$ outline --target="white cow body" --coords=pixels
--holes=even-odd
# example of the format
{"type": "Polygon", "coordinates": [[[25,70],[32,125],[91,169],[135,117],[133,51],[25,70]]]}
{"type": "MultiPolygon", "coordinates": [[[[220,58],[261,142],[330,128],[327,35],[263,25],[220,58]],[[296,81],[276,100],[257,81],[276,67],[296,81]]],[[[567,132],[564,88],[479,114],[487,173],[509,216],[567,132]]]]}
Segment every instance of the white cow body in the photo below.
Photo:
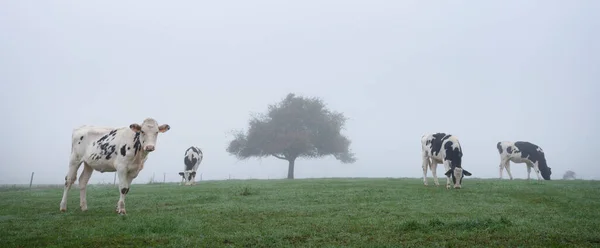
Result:
{"type": "Polygon", "coordinates": [[[451,176],[454,183],[454,188],[461,188],[462,179],[464,175],[471,176],[471,173],[462,168],[462,149],[458,140],[455,136],[443,133],[435,133],[433,134],[427,134],[422,136],[421,141],[422,146],[423,174],[424,185],[428,186],[427,177],[427,167],[431,168],[435,185],[439,187],[436,171],[438,164],[443,164],[446,170],[447,182],[446,188],[450,189],[450,180],[451,176]]]}
{"type": "Polygon", "coordinates": [[[530,180],[531,167],[535,170],[538,180],[542,180],[542,176],[546,180],[550,180],[551,168],[547,166],[544,151],[536,145],[529,142],[521,141],[514,142],[506,141],[497,142],[497,147],[500,157],[500,162],[499,171],[500,179],[502,179],[503,170],[505,167],[511,180],[513,179],[510,169],[510,162],[517,163],[525,163],[527,166],[527,179],[530,180]]]}
{"type": "Polygon", "coordinates": [[[182,185],[185,181],[185,185],[195,185],[195,178],[197,170],[203,158],[203,153],[199,147],[192,146],[186,150],[184,158],[184,171],[179,173],[182,177],[182,185]]]}
{"type": "Polygon", "coordinates": [[[143,168],[149,152],[154,151],[157,137],[159,131],[163,133],[169,130],[170,126],[166,124],[159,126],[155,120],[148,118],[140,125],[136,124],[132,124],[128,127],[117,128],[90,126],[83,126],[74,130],[72,134],[72,149],[70,159],[69,170],[65,179],[65,186],[62,199],[60,206],[60,211],[66,211],[68,190],[75,181],[77,172],[81,164],[85,165],[79,179],[80,197],[80,206],[82,211],[87,211],[86,192],[86,187],[91,175],[94,170],[102,172],[116,172],[119,179],[120,198],[117,204],[117,212],[121,214],[126,214],[124,200],[132,181],[139,173],[143,168]]]}

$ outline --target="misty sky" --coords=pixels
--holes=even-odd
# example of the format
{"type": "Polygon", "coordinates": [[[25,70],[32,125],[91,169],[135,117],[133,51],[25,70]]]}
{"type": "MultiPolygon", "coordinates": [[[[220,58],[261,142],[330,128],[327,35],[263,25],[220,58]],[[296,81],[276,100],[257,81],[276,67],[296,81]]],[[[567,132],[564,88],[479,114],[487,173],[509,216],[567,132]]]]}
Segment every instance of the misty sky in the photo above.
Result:
{"type": "MultiPolygon", "coordinates": [[[[464,151],[463,166],[477,178],[498,178],[499,159],[495,144],[501,140],[533,142],[544,149],[554,179],[560,179],[566,170],[573,170],[584,179],[600,179],[600,163],[596,158],[599,135],[600,51],[600,0],[461,1],[178,1],[15,1],[0,1],[0,133],[1,137],[0,184],[28,183],[31,171],[36,172],[34,184],[62,184],[67,173],[72,129],[85,124],[121,127],[153,117],[161,124],[170,124],[171,130],[159,136],[156,151],[151,154],[143,170],[132,183],[147,183],[154,172],[157,180],[179,181],[185,149],[194,144],[204,150],[204,159],[199,170],[205,179],[286,178],[288,162],[274,158],[239,161],[225,152],[231,130],[245,128],[251,113],[265,112],[268,104],[279,102],[289,93],[323,98],[331,109],[342,112],[349,118],[345,133],[353,142],[351,146],[359,161],[353,164],[343,164],[331,157],[319,160],[297,160],[295,178],[326,177],[422,177],[420,139],[426,132],[446,132],[458,136],[464,151]]],[[[112,182],[114,173],[93,172],[91,183],[112,182]]],[[[526,178],[525,164],[511,164],[513,177],[526,178]]],[[[438,166],[438,176],[443,179],[443,165],[438,166]]]]}

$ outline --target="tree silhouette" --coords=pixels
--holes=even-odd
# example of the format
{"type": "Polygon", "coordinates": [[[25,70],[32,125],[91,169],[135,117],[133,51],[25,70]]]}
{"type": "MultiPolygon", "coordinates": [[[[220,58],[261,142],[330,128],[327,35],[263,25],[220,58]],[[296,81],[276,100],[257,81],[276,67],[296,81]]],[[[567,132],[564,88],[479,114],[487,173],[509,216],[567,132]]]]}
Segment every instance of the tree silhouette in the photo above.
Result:
{"type": "Polygon", "coordinates": [[[575,174],[576,173],[570,170],[568,170],[568,172],[567,170],[563,176],[564,181],[565,180],[570,179],[576,179],[575,174]]]}
{"type": "Polygon", "coordinates": [[[260,114],[250,118],[248,132],[236,131],[226,150],[230,154],[241,160],[253,157],[267,157],[272,156],[276,158],[288,161],[288,179],[294,179],[294,166],[296,158],[319,158],[331,155],[343,163],[354,163],[356,159],[350,148],[351,141],[340,133],[344,126],[347,119],[342,113],[335,112],[328,110],[322,100],[318,98],[311,98],[299,97],[291,93],[287,97],[277,104],[269,105],[267,114],[260,114]]]}

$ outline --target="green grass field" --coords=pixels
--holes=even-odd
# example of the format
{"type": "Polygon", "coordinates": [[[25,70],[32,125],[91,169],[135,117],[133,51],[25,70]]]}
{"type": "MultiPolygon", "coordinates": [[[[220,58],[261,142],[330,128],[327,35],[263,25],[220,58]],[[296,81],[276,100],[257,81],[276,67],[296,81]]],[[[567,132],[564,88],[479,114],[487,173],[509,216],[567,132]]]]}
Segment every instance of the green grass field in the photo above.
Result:
{"type": "Polygon", "coordinates": [[[79,208],[79,190],[75,187],[70,190],[67,213],[59,212],[62,188],[28,189],[0,188],[0,247],[268,247],[570,247],[600,247],[600,181],[565,181],[487,180],[466,178],[461,190],[446,190],[444,186],[435,187],[431,178],[429,187],[423,187],[421,179],[350,179],[240,180],[201,182],[194,187],[172,184],[132,185],[126,200],[127,216],[120,216],[114,212],[119,193],[115,186],[88,186],[88,212],[81,212],[79,208]]]}

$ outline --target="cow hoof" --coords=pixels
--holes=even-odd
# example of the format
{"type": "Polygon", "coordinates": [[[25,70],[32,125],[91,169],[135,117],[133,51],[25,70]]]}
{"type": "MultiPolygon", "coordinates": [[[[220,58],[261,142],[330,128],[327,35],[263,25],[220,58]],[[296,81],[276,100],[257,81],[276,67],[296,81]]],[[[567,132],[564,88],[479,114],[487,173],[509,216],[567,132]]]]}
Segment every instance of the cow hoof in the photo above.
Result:
{"type": "Polygon", "coordinates": [[[88,210],[87,207],[81,207],[81,211],[85,212],[86,211],[88,210]]]}
{"type": "Polygon", "coordinates": [[[66,208],[62,208],[61,207],[60,212],[64,212],[62,213],[66,212],[66,208]]]}
{"type": "Polygon", "coordinates": [[[450,185],[446,185],[446,189],[450,189],[450,185]]]}
{"type": "Polygon", "coordinates": [[[117,211],[119,215],[126,215],[126,213],[125,209],[121,209],[120,211],[117,211]]]}

